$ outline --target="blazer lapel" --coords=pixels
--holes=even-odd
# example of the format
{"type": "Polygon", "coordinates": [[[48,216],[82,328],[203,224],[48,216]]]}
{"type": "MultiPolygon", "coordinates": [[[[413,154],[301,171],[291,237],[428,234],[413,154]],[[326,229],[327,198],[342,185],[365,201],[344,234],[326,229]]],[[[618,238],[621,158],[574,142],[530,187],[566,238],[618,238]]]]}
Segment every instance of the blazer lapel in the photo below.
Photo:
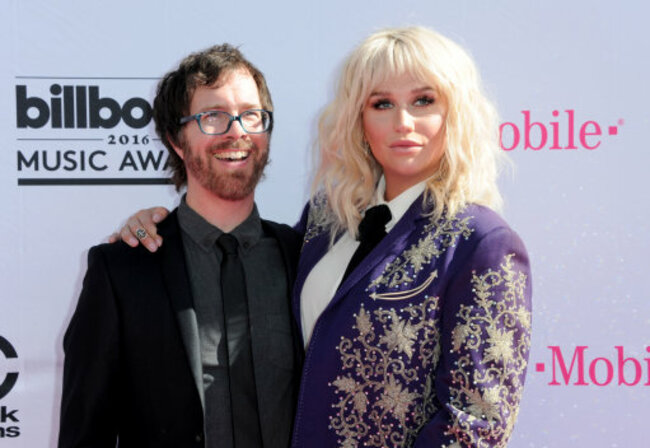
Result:
{"type": "MultiPolygon", "coordinates": [[[[262,220],[262,226],[265,234],[273,236],[278,243],[282,256],[287,278],[288,296],[290,308],[293,311],[291,300],[294,285],[296,281],[298,261],[300,254],[302,239],[302,235],[289,226],[278,224],[271,221],[262,220]]],[[[292,334],[294,345],[294,358],[296,365],[296,369],[301,367],[304,354],[301,332],[299,326],[299,319],[295,318],[296,314],[290,315],[292,334]]]]}
{"type": "Polygon", "coordinates": [[[378,270],[370,276],[373,277],[378,276],[385,266],[388,256],[398,256],[405,248],[406,242],[410,241],[411,235],[417,228],[417,221],[427,218],[422,216],[422,196],[420,195],[411,205],[398,222],[380,242],[354,270],[350,274],[340,286],[334,296],[327,308],[329,308],[339,302],[348,293],[351,288],[360,283],[367,282],[366,277],[373,271],[378,270]],[[400,235],[399,239],[395,239],[395,235],[400,235]]]}
{"type": "Polygon", "coordinates": [[[298,265],[297,274],[293,290],[292,299],[292,311],[298,326],[299,333],[302,341],[302,327],[300,306],[301,293],[308,275],[320,259],[324,256],[328,249],[330,236],[328,232],[323,232],[303,244],[298,265]]]}
{"type": "Polygon", "coordinates": [[[180,333],[186,352],[188,361],[201,402],[203,409],[205,409],[201,358],[198,325],[192,299],[190,285],[176,212],[175,210],[160,226],[160,233],[164,235],[165,243],[159,250],[161,251],[163,277],[178,324],[180,333]]]}

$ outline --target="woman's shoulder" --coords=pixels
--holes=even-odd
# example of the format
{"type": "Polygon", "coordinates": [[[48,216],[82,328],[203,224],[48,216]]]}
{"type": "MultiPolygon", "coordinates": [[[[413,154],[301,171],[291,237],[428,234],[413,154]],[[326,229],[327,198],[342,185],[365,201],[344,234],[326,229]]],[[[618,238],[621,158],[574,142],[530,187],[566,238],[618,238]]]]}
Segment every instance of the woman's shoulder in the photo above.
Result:
{"type": "Polygon", "coordinates": [[[319,234],[327,232],[329,228],[330,210],[325,194],[317,194],[306,203],[303,209],[300,220],[295,228],[303,234],[306,242],[319,234]]]}
{"type": "Polygon", "coordinates": [[[509,225],[500,214],[488,207],[477,204],[468,204],[454,216],[455,220],[465,221],[472,230],[479,238],[496,231],[514,232],[509,225]]]}
{"type": "Polygon", "coordinates": [[[480,243],[502,244],[509,245],[513,244],[520,245],[521,241],[518,235],[498,213],[486,206],[475,204],[469,204],[451,216],[445,212],[439,219],[432,218],[424,227],[424,231],[431,234],[432,239],[440,239],[444,241],[449,241],[449,246],[468,246],[472,247],[480,243]]]}
{"type": "Polygon", "coordinates": [[[480,248],[495,255],[502,252],[516,252],[526,255],[526,250],[525,245],[515,230],[514,231],[501,215],[488,207],[476,204],[470,204],[456,215],[456,219],[463,220],[467,220],[467,226],[470,230],[471,234],[466,240],[469,247],[480,248]]]}

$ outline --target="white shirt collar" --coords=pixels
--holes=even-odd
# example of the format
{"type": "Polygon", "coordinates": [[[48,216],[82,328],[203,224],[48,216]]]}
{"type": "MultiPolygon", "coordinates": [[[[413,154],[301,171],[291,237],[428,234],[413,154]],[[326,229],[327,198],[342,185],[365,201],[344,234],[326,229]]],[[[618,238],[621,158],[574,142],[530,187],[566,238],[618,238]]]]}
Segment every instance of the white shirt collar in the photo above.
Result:
{"type": "Polygon", "coordinates": [[[402,217],[415,200],[425,191],[427,179],[421,182],[412,186],[387,203],[384,198],[386,185],[385,182],[385,178],[382,174],[377,186],[375,196],[375,205],[386,204],[390,209],[392,217],[385,227],[388,232],[402,217]]]}

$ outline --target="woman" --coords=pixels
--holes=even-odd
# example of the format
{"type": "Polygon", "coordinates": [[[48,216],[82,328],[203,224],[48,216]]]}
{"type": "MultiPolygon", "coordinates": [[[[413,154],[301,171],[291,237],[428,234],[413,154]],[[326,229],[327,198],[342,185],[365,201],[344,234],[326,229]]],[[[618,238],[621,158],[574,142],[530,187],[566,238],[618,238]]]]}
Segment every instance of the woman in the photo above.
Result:
{"type": "Polygon", "coordinates": [[[518,412],[530,343],[530,276],[526,251],[516,234],[490,208],[497,208],[501,201],[496,182],[496,160],[499,155],[496,114],[482,93],[474,63],[458,45],[424,27],[383,30],[368,37],[346,60],[335,100],[327,108],[320,120],[321,163],[316,176],[314,194],[301,223],[305,236],[294,293],[294,312],[301,317],[303,335],[308,342],[293,439],[295,446],[506,446],[518,412]],[[388,233],[339,286],[346,265],[357,245],[354,240],[364,209],[386,201],[393,217],[387,224],[388,233]]]}
{"type": "MultiPolygon", "coordinates": [[[[482,93],[479,78],[471,58],[456,44],[429,29],[413,27],[385,30],[372,34],[351,53],[344,66],[335,98],[322,115],[319,130],[320,161],[310,201],[297,228],[305,234],[292,306],[300,322],[306,353],[293,437],[293,446],[360,446],[505,447],[515,424],[522,392],[530,342],[531,308],[531,281],[527,254],[521,240],[495,212],[502,201],[496,185],[499,150],[496,113],[482,93]],[[368,209],[385,203],[390,211],[374,232],[379,242],[360,244],[371,246],[356,267],[347,267],[358,247],[359,224],[368,209]]],[[[374,233],[363,227],[361,234],[374,233]]]]}

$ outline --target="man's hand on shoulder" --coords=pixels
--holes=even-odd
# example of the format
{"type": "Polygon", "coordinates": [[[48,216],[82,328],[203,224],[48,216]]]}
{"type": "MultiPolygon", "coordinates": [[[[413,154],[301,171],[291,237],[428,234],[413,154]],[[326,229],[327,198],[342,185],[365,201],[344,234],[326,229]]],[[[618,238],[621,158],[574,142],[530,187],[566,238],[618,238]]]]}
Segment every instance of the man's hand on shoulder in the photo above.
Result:
{"type": "Polygon", "coordinates": [[[126,223],[119,232],[113,233],[109,238],[109,243],[113,243],[121,240],[132,247],[136,247],[141,243],[151,252],[155,252],[162,244],[162,237],[157,234],[157,229],[156,225],[165,219],[170,211],[163,207],[152,207],[152,208],[140,210],[129,218],[126,223]]]}

